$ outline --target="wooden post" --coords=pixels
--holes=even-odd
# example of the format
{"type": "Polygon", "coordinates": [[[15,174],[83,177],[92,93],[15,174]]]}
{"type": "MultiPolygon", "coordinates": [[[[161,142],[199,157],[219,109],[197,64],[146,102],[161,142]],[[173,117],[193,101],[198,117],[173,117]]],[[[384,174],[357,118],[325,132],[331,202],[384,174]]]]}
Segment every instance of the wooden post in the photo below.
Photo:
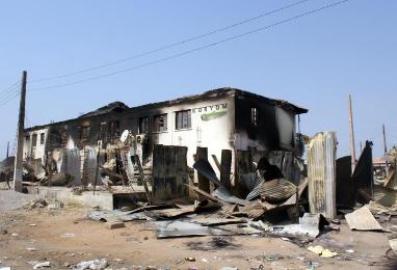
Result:
{"type": "Polygon", "coordinates": [[[384,153],[385,154],[387,154],[388,150],[386,136],[386,129],[385,124],[383,124],[382,129],[383,137],[384,153]]]}
{"type": "Polygon", "coordinates": [[[231,180],[230,182],[231,173],[232,155],[232,151],[230,150],[224,149],[223,151],[222,149],[221,160],[221,169],[220,180],[223,186],[224,185],[229,191],[231,187],[231,180]]]}
{"type": "Polygon", "coordinates": [[[212,154],[212,157],[215,164],[218,170],[221,171],[221,165],[216,155],[214,154],[212,154]]]}
{"type": "MultiPolygon", "coordinates": [[[[200,173],[198,173],[198,187],[202,190],[206,192],[210,193],[210,183],[208,179],[204,176],[200,175],[200,173]]],[[[208,160],[208,148],[198,147],[197,146],[196,155],[197,160],[208,160]]]]}
{"type": "Polygon", "coordinates": [[[138,155],[136,155],[136,164],[138,168],[141,181],[142,181],[144,187],[146,198],[149,204],[152,204],[152,199],[147,183],[147,179],[145,179],[144,172],[141,164],[140,159],[138,155]]]}
{"type": "Polygon", "coordinates": [[[352,98],[350,94],[349,95],[349,115],[350,133],[350,145],[352,164],[352,172],[353,174],[356,163],[356,152],[355,143],[354,124],[353,113],[352,102],[352,98]]]}
{"type": "Polygon", "coordinates": [[[98,182],[97,184],[99,173],[99,168],[100,154],[101,148],[99,143],[98,143],[96,160],[95,175],[93,191],[94,196],[95,194],[96,189],[98,182]]]}
{"type": "Polygon", "coordinates": [[[52,183],[52,175],[53,177],[52,168],[52,157],[50,153],[51,152],[47,152],[46,163],[46,169],[48,173],[48,187],[51,187],[52,183]]]}
{"type": "Polygon", "coordinates": [[[10,144],[11,143],[7,142],[7,146],[6,157],[8,160],[9,156],[9,150],[10,144]]]}
{"type": "Polygon", "coordinates": [[[296,186],[296,197],[294,219],[295,222],[299,223],[299,219],[300,213],[299,208],[300,210],[299,204],[300,200],[299,191],[299,186],[296,186]]]}
{"type": "Polygon", "coordinates": [[[22,182],[23,170],[22,166],[23,158],[24,134],[25,109],[26,95],[26,90],[27,72],[23,70],[22,77],[21,90],[20,103],[19,114],[17,134],[17,142],[15,159],[14,168],[14,178],[13,176],[14,184],[14,190],[22,193],[22,182]]]}

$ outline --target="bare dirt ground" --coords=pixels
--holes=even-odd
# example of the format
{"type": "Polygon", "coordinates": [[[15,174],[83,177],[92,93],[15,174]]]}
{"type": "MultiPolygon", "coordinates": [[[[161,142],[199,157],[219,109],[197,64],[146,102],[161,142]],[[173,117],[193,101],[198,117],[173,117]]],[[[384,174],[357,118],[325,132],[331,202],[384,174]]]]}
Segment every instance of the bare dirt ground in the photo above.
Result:
{"type": "Polygon", "coordinates": [[[363,232],[351,232],[343,222],[340,232],[330,232],[320,237],[312,245],[321,245],[339,253],[338,257],[330,259],[322,258],[311,252],[290,242],[275,238],[267,238],[255,236],[217,237],[202,237],[175,239],[157,240],[155,234],[153,226],[150,222],[133,222],[127,223],[125,228],[113,230],[108,229],[104,223],[89,220],[85,218],[88,209],[70,208],[52,211],[46,209],[24,210],[14,210],[0,213],[0,266],[8,266],[12,269],[32,269],[31,261],[51,261],[51,269],[69,269],[74,265],[82,261],[100,258],[106,258],[110,264],[109,269],[222,269],[222,267],[235,267],[241,270],[246,269],[372,269],[394,269],[384,254],[388,248],[387,234],[383,233],[363,232]]]}
{"type": "Polygon", "coordinates": [[[16,192],[12,190],[3,190],[1,189],[6,187],[4,182],[0,182],[0,212],[5,211],[14,210],[22,207],[28,203],[33,199],[35,198],[35,196],[31,194],[24,194],[16,192]]]}

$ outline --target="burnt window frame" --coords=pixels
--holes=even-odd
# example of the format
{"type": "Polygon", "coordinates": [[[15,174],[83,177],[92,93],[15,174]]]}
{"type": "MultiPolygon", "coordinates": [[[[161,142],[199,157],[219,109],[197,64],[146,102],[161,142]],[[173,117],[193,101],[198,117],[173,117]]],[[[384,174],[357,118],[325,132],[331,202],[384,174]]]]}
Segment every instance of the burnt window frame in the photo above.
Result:
{"type": "Polygon", "coordinates": [[[38,133],[34,133],[33,135],[32,133],[32,145],[31,143],[32,147],[36,147],[38,144],[38,138],[39,138],[37,134],[38,133]]]}
{"type": "Polygon", "coordinates": [[[98,138],[98,140],[102,140],[100,141],[105,142],[107,141],[107,137],[108,123],[105,121],[103,121],[99,123],[98,138]]]}
{"type": "Polygon", "coordinates": [[[259,126],[259,111],[257,107],[251,107],[250,110],[250,123],[251,125],[256,127],[259,126]]]}
{"type": "Polygon", "coordinates": [[[153,116],[152,122],[153,132],[159,133],[163,132],[167,132],[168,130],[168,114],[166,113],[162,113],[164,114],[158,114],[153,116]],[[157,120],[158,118],[159,124],[161,120],[159,119],[163,118],[163,127],[160,126],[162,125],[158,125],[157,120]]]}
{"type": "Polygon", "coordinates": [[[187,130],[192,128],[192,110],[190,109],[186,109],[188,110],[184,110],[176,111],[175,114],[175,130],[187,130]],[[180,119],[177,118],[181,115],[183,117],[180,119]],[[185,124],[186,121],[186,126],[185,124]],[[181,127],[180,125],[181,123],[181,127]],[[187,119],[184,119],[185,118],[187,119]]]}
{"type": "Polygon", "coordinates": [[[39,136],[40,144],[40,145],[44,145],[45,141],[45,133],[43,132],[41,133],[40,134],[40,138],[39,136]]]}
{"type": "Polygon", "coordinates": [[[118,119],[110,121],[109,120],[108,126],[108,130],[110,139],[119,137],[120,135],[120,120],[116,120],[118,119]]]}
{"type": "Polygon", "coordinates": [[[138,118],[138,134],[146,134],[150,132],[150,120],[149,116],[143,116],[138,118]],[[145,121],[146,123],[146,128],[142,128],[145,126],[142,126],[145,121]]]}
{"type": "Polygon", "coordinates": [[[91,127],[90,125],[84,125],[80,126],[80,140],[84,140],[88,139],[90,135],[91,127]]]}

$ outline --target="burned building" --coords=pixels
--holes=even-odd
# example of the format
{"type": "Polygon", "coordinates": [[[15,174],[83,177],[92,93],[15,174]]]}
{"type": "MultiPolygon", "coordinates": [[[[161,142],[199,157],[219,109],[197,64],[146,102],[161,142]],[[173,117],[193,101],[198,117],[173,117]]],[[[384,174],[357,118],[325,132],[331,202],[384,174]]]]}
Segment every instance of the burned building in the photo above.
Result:
{"type": "MultiPolygon", "coordinates": [[[[205,148],[208,159],[213,168],[220,167],[219,161],[223,154],[229,156],[231,185],[236,185],[242,181],[249,182],[249,175],[256,172],[256,165],[262,157],[266,157],[292,179],[294,172],[291,168],[295,157],[302,155],[302,144],[297,133],[297,116],[308,111],[283,100],[272,99],[234,88],[220,88],[196,95],[131,108],[120,102],[116,102],[69,120],[29,128],[25,130],[24,158],[30,162],[47,166],[52,162],[57,172],[66,172],[73,176],[73,185],[93,183],[98,177],[95,168],[109,161],[114,153],[111,149],[118,146],[121,133],[125,130],[130,130],[137,138],[137,152],[146,171],[151,169],[154,145],[166,145],[183,146],[187,148],[187,165],[192,168],[197,149],[205,148]]],[[[130,161],[128,156],[118,157],[120,167],[130,161]]]]}

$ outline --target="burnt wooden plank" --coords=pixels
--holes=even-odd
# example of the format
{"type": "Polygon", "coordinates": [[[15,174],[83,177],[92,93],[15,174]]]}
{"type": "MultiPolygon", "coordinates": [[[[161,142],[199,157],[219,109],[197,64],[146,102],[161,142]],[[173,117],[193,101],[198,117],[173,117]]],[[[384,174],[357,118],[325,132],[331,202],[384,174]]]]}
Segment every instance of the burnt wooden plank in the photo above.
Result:
{"type": "Polygon", "coordinates": [[[352,179],[352,175],[351,156],[346,156],[336,160],[336,205],[341,208],[353,208],[355,204],[355,200],[357,189],[356,191],[355,185],[352,179]]]}
{"type": "Polygon", "coordinates": [[[181,198],[187,198],[187,190],[185,185],[188,184],[187,155],[187,147],[173,146],[155,145],[153,155],[153,199],[157,201],[181,198]]]}
{"type": "MultiPolygon", "coordinates": [[[[210,193],[210,181],[203,175],[199,173],[198,174],[198,187],[203,191],[210,193]]],[[[202,147],[197,147],[196,154],[196,156],[197,160],[208,160],[208,148],[202,147]]]]}
{"type": "Polygon", "coordinates": [[[220,178],[221,184],[227,188],[230,191],[231,183],[230,179],[231,175],[232,155],[232,151],[230,150],[225,149],[223,150],[222,151],[221,157],[220,178]]]}
{"type": "Polygon", "coordinates": [[[355,167],[352,177],[355,187],[363,192],[363,194],[367,193],[367,195],[362,196],[357,196],[357,200],[362,203],[368,203],[368,199],[374,196],[373,181],[373,175],[372,152],[372,142],[366,141],[365,147],[355,167]]]}

